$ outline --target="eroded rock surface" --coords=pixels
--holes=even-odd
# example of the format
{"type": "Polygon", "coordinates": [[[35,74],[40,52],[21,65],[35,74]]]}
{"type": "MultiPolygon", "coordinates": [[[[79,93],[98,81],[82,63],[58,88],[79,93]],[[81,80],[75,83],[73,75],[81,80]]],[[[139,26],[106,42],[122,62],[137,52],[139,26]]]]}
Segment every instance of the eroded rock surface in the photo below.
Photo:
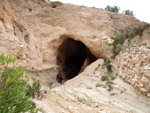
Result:
{"type": "Polygon", "coordinates": [[[106,68],[103,64],[103,60],[97,60],[97,61],[93,63],[85,69],[85,71],[77,76],[77,77],[68,81],[63,85],[55,88],[51,90],[44,88],[43,87],[43,91],[47,91],[47,95],[46,93],[45,96],[42,100],[43,101],[33,100],[36,104],[37,104],[41,111],[45,111],[45,112],[49,111],[49,109],[55,113],[92,113],[90,112],[97,113],[145,113],[149,113],[150,109],[149,107],[150,103],[150,98],[144,96],[136,90],[133,87],[126,83],[118,77],[115,79],[110,81],[106,80],[107,81],[101,81],[101,77],[105,75],[110,74],[109,76],[113,76],[113,73],[108,73],[106,68]],[[111,86],[111,91],[110,89],[111,86]]]}
{"type": "Polygon", "coordinates": [[[149,32],[149,30],[146,30],[143,35],[144,36],[138,36],[136,37],[132,40],[130,45],[123,51],[117,56],[113,64],[113,65],[118,76],[119,76],[124,80],[133,86],[141,92],[146,95],[150,97],[150,36],[147,32],[149,32]]]}
{"type": "Polygon", "coordinates": [[[70,38],[80,41],[85,44],[86,47],[98,58],[110,57],[113,55],[112,50],[113,46],[109,46],[113,41],[111,38],[112,35],[114,35],[114,31],[118,31],[124,28],[129,25],[134,27],[143,23],[133,17],[128,16],[109,12],[102,9],[83,7],[85,6],[78,6],[67,4],[62,4],[55,8],[51,7],[51,3],[47,3],[41,0],[26,0],[28,1],[15,0],[9,1],[1,0],[0,8],[1,10],[0,20],[1,24],[1,46],[3,47],[0,51],[1,53],[10,54],[14,54],[20,57],[21,61],[26,68],[31,71],[39,71],[46,70],[52,68],[57,68],[57,59],[58,49],[65,39],[70,38]],[[9,42],[9,46],[7,45],[9,42]]]}
{"type": "Polygon", "coordinates": [[[141,36],[137,36],[132,39],[130,44],[128,46],[127,39],[124,44],[120,53],[115,59],[111,59],[113,67],[113,72],[109,74],[103,63],[103,59],[107,57],[110,58],[113,56],[113,45],[112,47],[113,40],[110,38],[115,35],[115,32],[119,32],[128,26],[137,27],[144,24],[133,17],[116,13],[109,12],[103,9],[91,8],[83,6],[78,6],[56,2],[53,3],[42,0],[0,0],[0,54],[15,55],[19,58],[20,63],[26,68],[29,76],[40,80],[44,97],[40,100],[31,100],[37,104],[41,111],[48,113],[104,113],[108,112],[113,113],[149,113],[150,109],[150,88],[150,46],[150,32],[149,28],[145,30],[141,36]],[[63,66],[58,64],[58,59],[64,60],[62,51],[65,46],[61,47],[65,41],[70,38],[82,42],[86,47],[90,56],[94,59],[89,63],[87,58],[82,69],[86,69],[81,74],[59,86],[56,80],[56,76],[63,66]],[[105,81],[101,80],[102,75],[109,79],[105,81]],[[48,82],[52,89],[47,86],[48,82]],[[102,59],[94,62],[97,59],[102,59]],[[125,83],[124,81],[128,82],[129,84],[125,83]],[[138,92],[139,89],[142,93],[138,92]],[[146,95],[148,96],[143,96],[142,94],[146,95]]]}

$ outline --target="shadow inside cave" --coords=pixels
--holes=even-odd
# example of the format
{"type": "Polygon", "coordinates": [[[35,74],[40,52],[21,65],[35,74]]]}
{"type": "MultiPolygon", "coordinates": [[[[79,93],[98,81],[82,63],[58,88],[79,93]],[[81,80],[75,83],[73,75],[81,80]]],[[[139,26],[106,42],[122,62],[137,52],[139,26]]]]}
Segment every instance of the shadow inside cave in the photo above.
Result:
{"type": "Polygon", "coordinates": [[[66,38],[59,48],[58,50],[57,63],[60,69],[60,71],[63,75],[66,80],[71,79],[77,75],[78,75],[78,74],[81,70],[81,68],[83,68],[95,61],[97,60],[97,59],[83,43],[79,41],[77,41],[71,38],[66,38]]]}

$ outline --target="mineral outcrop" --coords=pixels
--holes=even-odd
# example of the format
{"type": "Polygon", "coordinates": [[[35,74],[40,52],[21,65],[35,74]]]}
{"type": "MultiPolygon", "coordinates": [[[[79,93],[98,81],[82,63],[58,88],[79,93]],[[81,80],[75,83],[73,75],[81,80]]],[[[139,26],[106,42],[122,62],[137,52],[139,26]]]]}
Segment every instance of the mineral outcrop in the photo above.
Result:
{"type": "MultiPolygon", "coordinates": [[[[15,55],[19,58],[20,63],[26,68],[29,76],[39,79],[43,87],[47,87],[47,83],[54,83],[53,87],[58,85],[56,82],[56,77],[59,71],[65,74],[64,69],[64,62],[67,62],[66,51],[66,45],[69,49],[73,46],[67,46],[67,41],[71,40],[79,42],[86,48],[86,59],[80,71],[80,75],[68,81],[64,85],[51,89],[47,89],[48,94],[44,94],[47,96],[41,101],[37,100],[33,100],[39,107],[42,106],[41,110],[46,112],[50,111],[56,113],[60,112],[65,113],[71,112],[76,113],[90,113],[94,111],[95,113],[100,112],[125,112],[131,112],[148,113],[150,110],[148,107],[150,104],[150,51],[150,29],[148,26],[141,35],[137,35],[131,39],[130,43],[126,40],[122,47],[122,51],[113,59],[114,54],[113,51],[113,39],[110,37],[114,36],[122,30],[128,27],[135,28],[146,24],[133,17],[117,13],[113,13],[102,9],[79,6],[57,2],[46,2],[43,0],[0,0],[0,54],[15,55]],[[113,72],[112,75],[108,76],[109,75],[106,68],[103,64],[103,58],[110,58],[113,72]],[[108,83],[100,81],[102,76],[107,76],[107,78],[116,77],[115,81],[111,80],[108,83]],[[46,103],[47,107],[45,109],[41,103],[46,103]],[[143,97],[138,91],[139,91],[148,97],[143,97]],[[69,106],[71,103],[75,107],[69,106]]],[[[75,53],[83,53],[81,52],[72,52],[75,53]]]]}

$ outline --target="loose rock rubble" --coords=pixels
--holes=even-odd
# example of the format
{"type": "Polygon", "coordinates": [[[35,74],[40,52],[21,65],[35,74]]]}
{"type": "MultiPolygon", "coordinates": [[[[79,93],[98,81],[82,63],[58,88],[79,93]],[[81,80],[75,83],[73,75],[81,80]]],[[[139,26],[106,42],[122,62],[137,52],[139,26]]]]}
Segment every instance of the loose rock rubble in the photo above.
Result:
{"type": "Polygon", "coordinates": [[[84,7],[86,6],[78,6],[69,4],[65,4],[57,2],[52,3],[48,1],[40,0],[0,0],[0,54],[15,55],[18,57],[21,65],[26,68],[28,77],[33,77],[40,80],[42,88],[41,90],[41,94],[38,99],[30,100],[37,105],[41,112],[50,113],[149,113],[150,109],[150,42],[150,29],[145,30],[143,35],[134,37],[131,41],[131,44],[125,43],[119,55],[115,59],[111,59],[113,55],[113,45],[112,47],[113,40],[110,38],[115,34],[114,31],[118,32],[128,26],[136,27],[144,23],[133,17],[117,13],[109,12],[103,9],[84,7]],[[68,37],[83,43],[98,60],[97,61],[87,65],[85,67],[79,75],[72,79],[67,81],[62,85],[56,82],[56,77],[60,68],[58,65],[58,60],[59,48],[68,37]],[[104,65],[103,59],[107,57],[110,58],[113,66],[113,72],[109,73],[104,65]],[[142,92],[142,94],[138,92],[142,92]]]}
{"type": "Polygon", "coordinates": [[[113,64],[115,70],[117,75],[121,77],[124,80],[133,86],[144,94],[148,96],[150,96],[150,37],[148,41],[148,39],[138,42],[137,44],[135,43],[128,48],[124,51],[119,54],[116,58],[113,64]]]}

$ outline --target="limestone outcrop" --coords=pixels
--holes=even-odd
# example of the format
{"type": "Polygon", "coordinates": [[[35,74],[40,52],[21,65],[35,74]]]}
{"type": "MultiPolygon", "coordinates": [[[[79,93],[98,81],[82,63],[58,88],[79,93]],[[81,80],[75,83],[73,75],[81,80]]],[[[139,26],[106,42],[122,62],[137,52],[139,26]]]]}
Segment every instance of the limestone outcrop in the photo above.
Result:
{"type": "MultiPolygon", "coordinates": [[[[142,32],[142,36],[138,35],[132,38],[130,42],[126,39],[119,54],[113,59],[114,54],[113,51],[113,40],[111,37],[116,35],[116,33],[121,33],[122,30],[128,27],[135,28],[146,24],[133,17],[121,14],[109,12],[103,9],[93,8],[83,6],[79,6],[57,2],[46,2],[43,0],[0,0],[0,54],[15,55],[18,57],[20,64],[24,66],[27,70],[27,74],[30,76],[40,80],[42,87],[48,88],[43,90],[45,97],[41,100],[33,100],[38,106],[40,108],[45,112],[50,111],[55,113],[60,112],[68,113],[71,112],[75,113],[106,112],[114,112],[127,113],[131,112],[148,113],[150,110],[148,107],[150,104],[150,51],[150,28],[148,27],[142,32]],[[63,85],[50,90],[47,85],[49,83],[54,83],[52,87],[57,86],[56,77],[59,71],[63,73],[64,67],[64,63],[66,60],[66,48],[68,40],[71,40],[82,43],[82,47],[86,47],[86,59],[79,73],[79,76],[68,81],[63,85]],[[101,82],[101,77],[104,76],[109,75],[103,61],[104,58],[110,58],[113,72],[110,76],[116,77],[116,80],[109,81],[111,85],[106,82],[101,82]],[[74,104],[73,108],[68,105],[74,104]],[[112,86],[115,90],[110,90],[112,86]],[[141,94],[137,91],[143,92],[141,94]]],[[[75,53],[82,53],[82,51],[78,52],[72,52],[75,53]]]]}
{"type": "Polygon", "coordinates": [[[83,7],[85,6],[78,6],[67,4],[58,5],[57,7],[53,8],[50,3],[47,3],[41,0],[34,1],[34,0],[21,1],[21,0],[16,1],[16,0],[9,1],[1,0],[0,8],[1,10],[1,44],[4,48],[0,50],[1,53],[10,54],[14,54],[20,57],[21,60],[28,70],[32,71],[36,71],[48,69],[56,67],[57,54],[59,46],[63,43],[63,41],[69,37],[75,40],[81,41],[91,52],[95,57],[100,58],[108,57],[112,56],[112,46],[109,46],[109,43],[113,43],[112,42],[111,36],[114,35],[114,31],[118,31],[128,26],[137,26],[143,23],[133,17],[128,16],[109,12],[102,9],[83,7]],[[6,45],[9,43],[9,46],[6,45]]]}
{"type": "MultiPolygon", "coordinates": [[[[42,90],[43,92],[47,92],[42,100],[37,100],[33,99],[32,101],[37,105],[40,110],[46,112],[50,111],[56,113],[91,113],[91,112],[96,113],[144,113],[148,113],[150,109],[149,107],[150,103],[149,104],[150,98],[141,95],[141,93],[139,92],[130,85],[126,83],[118,77],[116,79],[108,81],[109,80],[103,81],[102,82],[101,77],[109,74],[107,70],[106,66],[103,65],[104,61],[105,60],[99,59],[86,68],[84,72],[80,74],[76,77],[70,80],[69,80],[62,85],[58,87],[50,89],[43,87],[42,90]]],[[[112,77],[113,73],[111,73],[112,77]]]]}
{"type": "Polygon", "coordinates": [[[133,86],[144,94],[150,97],[150,61],[150,34],[149,36],[150,29],[146,29],[142,36],[138,36],[133,39],[132,40],[129,46],[118,55],[112,64],[113,64],[114,67],[117,75],[121,77],[124,80],[133,86]]]}

